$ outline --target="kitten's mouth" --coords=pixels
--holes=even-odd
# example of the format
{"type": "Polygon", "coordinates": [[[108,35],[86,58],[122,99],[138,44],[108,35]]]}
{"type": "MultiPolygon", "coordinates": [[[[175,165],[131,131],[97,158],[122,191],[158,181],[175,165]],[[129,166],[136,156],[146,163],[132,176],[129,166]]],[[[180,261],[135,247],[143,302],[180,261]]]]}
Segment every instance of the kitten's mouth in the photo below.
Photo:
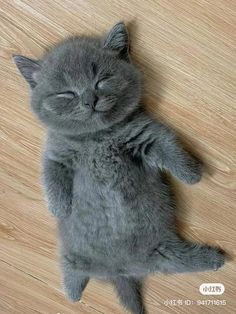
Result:
{"type": "Polygon", "coordinates": [[[106,99],[101,99],[101,100],[97,102],[96,106],[92,108],[93,113],[98,114],[100,114],[105,113],[109,111],[115,106],[116,102],[116,98],[113,96],[108,96],[110,97],[106,97],[106,99]]]}
{"type": "Polygon", "coordinates": [[[101,116],[107,112],[109,110],[103,111],[105,110],[98,110],[94,108],[90,110],[89,115],[89,119],[90,119],[95,116],[101,116]]]}
{"type": "Polygon", "coordinates": [[[106,112],[110,110],[109,109],[103,110],[92,109],[94,110],[91,112],[97,114],[95,113],[100,114],[101,114],[106,112]]]}

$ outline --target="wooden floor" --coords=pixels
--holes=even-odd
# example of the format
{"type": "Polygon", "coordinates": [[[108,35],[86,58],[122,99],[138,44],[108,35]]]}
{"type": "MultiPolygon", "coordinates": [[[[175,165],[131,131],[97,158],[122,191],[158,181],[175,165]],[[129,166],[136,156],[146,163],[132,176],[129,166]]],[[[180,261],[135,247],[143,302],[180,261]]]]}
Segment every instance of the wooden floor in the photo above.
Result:
{"type": "MultiPolygon", "coordinates": [[[[75,0],[0,0],[0,99],[1,111],[0,116],[1,162],[0,178],[0,314],[31,314],[36,313],[51,314],[94,313],[115,314],[124,313],[109,285],[92,281],[86,290],[81,303],[71,304],[65,300],[60,284],[59,270],[57,265],[56,232],[54,219],[48,214],[42,195],[40,184],[40,149],[44,131],[29,110],[27,87],[11,60],[11,54],[22,54],[37,58],[51,45],[71,34],[97,34],[106,30],[118,21],[123,20],[129,25],[133,57],[144,73],[146,90],[145,97],[146,104],[153,114],[165,121],[176,130],[187,147],[204,161],[206,167],[202,181],[195,186],[189,187],[173,180],[173,184],[177,194],[179,228],[187,238],[223,247],[233,258],[236,252],[236,197],[235,192],[236,170],[235,165],[236,141],[235,100],[236,58],[235,50],[236,30],[236,2],[232,0],[138,0],[95,1],[75,0]]],[[[236,313],[236,283],[235,262],[231,261],[217,272],[165,276],[156,275],[147,280],[145,298],[149,313],[236,313]],[[225,293],[220,296],[202,296],[199,292],[199,287],[203,282],[224,283],[225,293]],[[209,300],[208,305],[185,305],[186,301],[209,300]],[[224,300],[228,305],[211,305],[214,300],[224,300]],[[170,304],[170,300],[177,300],[175,305],[170,304]]]]}

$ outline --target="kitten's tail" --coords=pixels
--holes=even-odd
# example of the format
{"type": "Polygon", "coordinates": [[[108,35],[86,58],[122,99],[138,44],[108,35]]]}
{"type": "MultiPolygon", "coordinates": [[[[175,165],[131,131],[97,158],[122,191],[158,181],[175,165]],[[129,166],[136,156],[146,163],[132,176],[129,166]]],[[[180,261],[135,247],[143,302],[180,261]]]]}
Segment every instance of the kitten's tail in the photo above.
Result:
{"type": "Polygon", "coordinates": [[[135,278],[131,277],[117,276],[119,277],[112,278],[112,281],[117,291],[120,300],[124,307],[128,310],[133,314],[146,314],[142,298],[142,285],[141,281],[135,278]]]}

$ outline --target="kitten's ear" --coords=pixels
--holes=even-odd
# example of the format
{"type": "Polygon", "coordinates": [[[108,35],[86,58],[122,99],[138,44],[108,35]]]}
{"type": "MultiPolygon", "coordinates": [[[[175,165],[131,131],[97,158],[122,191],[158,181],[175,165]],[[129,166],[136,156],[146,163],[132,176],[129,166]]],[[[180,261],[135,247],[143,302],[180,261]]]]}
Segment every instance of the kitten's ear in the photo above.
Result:
{"type": "Polygon", "coordinates": [[[38,72],[39,74],[39,72],[41,68],[40,63],[35,60],[19,55],[13,55],[13,58],[15,63],[17,67],[20,72],[32,89],[37,85],[36,78],[38,72]]]}
{"type": "Polygon", "coordinates": [[[118,52],[120,57],[126,59],[128,62],[129,58],[129,40],[127,28],[123,22],[121,22],[113,26],[113,27],[109,32],[106,37],[103,43],[103,47],[109,49],[114,50],[118,52]]]}

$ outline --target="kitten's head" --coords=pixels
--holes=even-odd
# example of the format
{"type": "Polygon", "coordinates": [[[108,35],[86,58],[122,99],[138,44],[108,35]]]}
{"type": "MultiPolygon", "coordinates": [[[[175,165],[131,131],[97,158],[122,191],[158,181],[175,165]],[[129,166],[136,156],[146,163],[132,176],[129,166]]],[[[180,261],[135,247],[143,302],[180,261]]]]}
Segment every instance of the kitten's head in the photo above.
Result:
{"type": "Polygon", "coordinates": [[[139,102],[141,89],[141,77],[139,71],[130,63],[129,56],[128,35],[126,27],[122,22],[114,26],[105,38],[75,37],[69,39],[54,48],[40,60],[36,61],[30,59],[22,56],[14,56],[15,63],[22,74],[31,87],[31,104],[34,111],[40,120],[49,127],[63,133],[77,134],[81,133],[94,132],[108,127],[122,120],[139,106],[139,102]]]}

